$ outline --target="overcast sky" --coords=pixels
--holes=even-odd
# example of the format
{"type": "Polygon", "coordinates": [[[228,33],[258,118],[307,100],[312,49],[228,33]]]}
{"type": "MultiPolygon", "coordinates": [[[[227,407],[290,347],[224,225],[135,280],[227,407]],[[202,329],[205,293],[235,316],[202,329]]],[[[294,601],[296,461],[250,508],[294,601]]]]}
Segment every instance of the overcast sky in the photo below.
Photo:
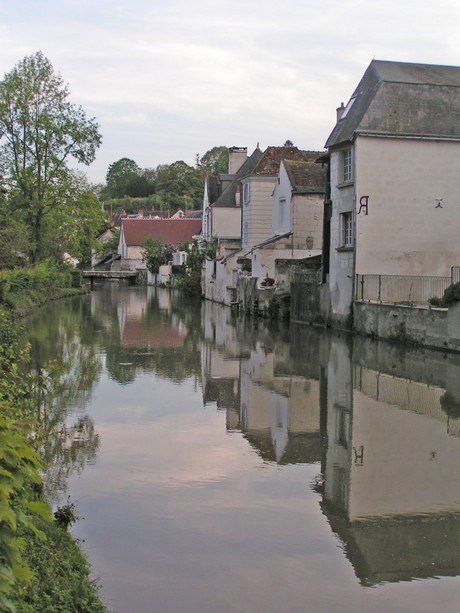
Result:
{"type": "Polygon", "coordinates": [[[88,116],[97,118],[103,138],[95,163],[84,170],[92,182],[103,182],[109,165],[123,157],[132,158],[142,169],[181,160],[193,166],[196,154],[203,154],[214,146],[247,146],[250,154],[258,142],[262,149],[292,140],[299,148],[321,150],[335,122],[335,109],[342,101],[346,102],[372,59],[460,65],[460,1],[454,0],[431,2],[408,0],[90,0],[0,0],[0,79],[20,60],[41,50],[69,86],[71,102],[82,106],[88,116]]]}

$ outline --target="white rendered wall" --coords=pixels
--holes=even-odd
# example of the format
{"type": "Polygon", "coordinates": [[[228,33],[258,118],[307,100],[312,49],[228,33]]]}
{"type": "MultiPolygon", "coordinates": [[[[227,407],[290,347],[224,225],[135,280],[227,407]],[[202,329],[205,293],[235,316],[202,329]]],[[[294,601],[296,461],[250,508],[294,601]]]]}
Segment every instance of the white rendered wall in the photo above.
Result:
{"type": "Polygon", "coordinates": [[[460,143],[422,140],[370,138],[358,138],[355,150],[356,174],[356,205],[358,211],[362,196],[368,196],[368,216],[362,211],[356,217],[357,242],[356,261],[356,274],[381,274],[450,276],[451,266],[460,264],[460,143]]]}

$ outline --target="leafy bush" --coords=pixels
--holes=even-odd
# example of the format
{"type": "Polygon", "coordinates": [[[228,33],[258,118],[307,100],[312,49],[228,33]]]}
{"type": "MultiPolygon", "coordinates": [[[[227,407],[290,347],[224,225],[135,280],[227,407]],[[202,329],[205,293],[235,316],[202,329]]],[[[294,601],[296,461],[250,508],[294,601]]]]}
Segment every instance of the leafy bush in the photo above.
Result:
{"type": "Polygon", "coordinates": [[[79,518],[76,512],[75,504],[71,502],[69,497],[67,504],[62,506],[57,509],[54,515],[57,525],[61,527],[66,530],[79,519],[79,518]]]}
{"type": "Polygon", "coordinates": [[[99,598],[97,585],[91,578],[89,565],[78,546],[69,533],[61,528],[54,522],[40,520],[38,525],[46,540],[38,540],[36,536],[24,540],[23,557],[27,560],[31,573],[30,581],[19,584],[13,599],[20,605],[20,611],[24,613],[68,613],[72,611],[82,613],[104,613],[106,609],[99,598]]]}
{"type": "Polygon", "coordinates": [[[460,282],[450,285],[445,291],[439,306],[447,307],[457,301],[460,301],[460,282]]]}
{"type": "MultiPolygon", "coordinates": [[[[31,376],[24,376],[22,365],[29,358],[29,348],[21,343],[21,332],[12,314],[0,305],[0,610],[6,612],[20,611],[25,613],[78,611],[84,613],[104,611],[95,587],[89,576],[89,566],[74,540],[53,519],[50,506],[39,498],[42,488],[39,457],[33,448],[30,432],[37,433],[37,423],[33,415],[32,387],[38,381],[31,376]]],[[[77,519],[72,504],[68,509],[62,508],[67,525],[77,519]]]]}
{"type": "Polygon", "coordinates": [[[77,269],[73,269],[70,271],[71,279],[71,287],[73,287],[77,288],[82,287],[83,281],[83,276],[81,270],[77,269]]]}
{"type": "Polygon", "coordinates": [[[55,295],[59,295],[63,288],[81,287],[82,283],[81,271],[75,271],[67,265],[63,265],[53,260],[47,260],[34,267],[0,271],[0,302],[13,310],[23,309],[28,310],[44,302],[55,295]]]}

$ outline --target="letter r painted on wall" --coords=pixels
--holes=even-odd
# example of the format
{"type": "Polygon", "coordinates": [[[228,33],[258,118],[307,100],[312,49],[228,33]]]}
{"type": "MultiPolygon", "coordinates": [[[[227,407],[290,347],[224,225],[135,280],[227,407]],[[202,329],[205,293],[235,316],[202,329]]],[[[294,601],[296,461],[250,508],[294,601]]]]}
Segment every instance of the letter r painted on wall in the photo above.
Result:
{"type": "Polygon", "coordinates": [[[365,215],[368,215],[368,212],[369,196],[367,195],[363,196],[361,196],[359,200],[359,205],[358,215],[362,213],[363,211],[365,215]]]}

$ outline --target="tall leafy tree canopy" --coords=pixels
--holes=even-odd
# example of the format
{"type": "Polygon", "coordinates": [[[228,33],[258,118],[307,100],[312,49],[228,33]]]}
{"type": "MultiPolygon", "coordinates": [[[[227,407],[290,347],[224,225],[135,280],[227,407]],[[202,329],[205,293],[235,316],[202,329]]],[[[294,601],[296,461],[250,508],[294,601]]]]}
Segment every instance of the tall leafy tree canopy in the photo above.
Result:
{"type": "Polygon", "coordinates": [[[203,168],[217,175],[227,173],[228,171],[229,151],[227,147],[223,146],[215,146],[201,157],[198,164],[203,168]]]}
{"type": "Polygon", "coordinates": [[[140,169],[134,160],[124,157],[110,165],[106,174],[106,186],[109,197],[122,197],[128,195],[127,190],[128,184],[140,176],[140,169]]]}
{"type": "Polygon", "coordinates": [[[50,62],[40,51],[33,55],[27,56],[8,73],[0,83],[0,162],[2,174],[8,190],[10,207],[22,221],[29,234],[29,258],[34,262],[46,257],[43,230],[48,216],[67,203],[69,207],[75,206],[75,198],[69,198],[69,190],[73,189],[72,174],[68,165],[71,159],[88,166],[93,160],[102,140],[98,125],[94,118],[87,118],[82,108],[68,102],[69,91],[60,75],[56,74],[50,62]]]}

